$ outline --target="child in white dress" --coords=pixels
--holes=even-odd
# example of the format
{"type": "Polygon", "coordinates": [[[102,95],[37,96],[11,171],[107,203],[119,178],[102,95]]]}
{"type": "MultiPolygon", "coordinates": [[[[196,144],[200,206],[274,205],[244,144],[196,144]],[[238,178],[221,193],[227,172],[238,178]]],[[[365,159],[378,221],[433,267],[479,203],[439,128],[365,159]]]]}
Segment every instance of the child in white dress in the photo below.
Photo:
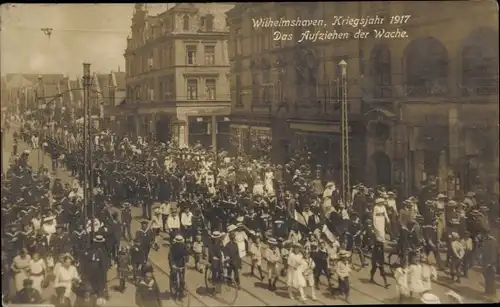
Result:
{"type": "Polygon", "coordinates": [[[399,267],[395,270],[394,277],[396,281],[396,287],[397,293],[399,297],[399,303],[403,303],[405,297],[409,295],[408,280],[408,274],[407,269],[408,271],[407,265],[405,261],[403,261],[400,267],[399,267]]]}
{"type": "Polygon", "coordinates": [[[315,268],[315,263],[311,256],[310,252],[305,252],[304,254],[304,258],[302,262],[301,269],[303,273],[304,278],[306,282],[306,288],[308,285],[311,289],[311,296],[312,300],[316,301],[315,289],[314,276],[313,272],[315,268]]]}
{"type": "Polygon", "coordinates": [[[412,263],[408,268],[408,286],[410,293],[410,297],[415,297],[419,298],[423,292],[424,291],[422,277],[422,265],[421,265],[417,256],[416,256],[412,258],[412,263]]]}
{"type": "Polygon", "coordinates": [[[298,244],[294,244],[291,252],[288,257],[288,262],[287,283],[290,299],[294,300],[293,290],[298,288],[301,300],[304,301],[306,300],[304,289],[306,282],[302,272],[301,267],[303,259],[303,255],[300,250],[301,246],[298,244]]]}
{"type": "Polygon", "coordinates": [[[421,257],[422,274],[423,292],[425,293],[430,291],[432,287],[432,280],[437,280],[437,272],[435,267],[431,264],[430,263],[428,258],[424,253],[421,257]]]}
{"type": "Polygon", "coordinates": [[[252,262],[251,263],[251,275],[255,277],[254,271],[255,267],[256,267],[259,273],[260,279],[261,280],[265,279],[262,270],[262,246],[260,236],[255,236],[250,244],[249,251],[249,253],[251,257],[252,262]]]}

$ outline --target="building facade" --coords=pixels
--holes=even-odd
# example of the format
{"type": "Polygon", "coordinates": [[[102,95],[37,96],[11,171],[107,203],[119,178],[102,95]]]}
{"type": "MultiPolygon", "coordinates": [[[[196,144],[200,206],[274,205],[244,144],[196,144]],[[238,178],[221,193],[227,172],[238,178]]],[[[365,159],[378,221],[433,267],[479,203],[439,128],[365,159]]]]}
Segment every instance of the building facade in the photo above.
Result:
{"type": "Polygon", "coordinates": [[[358,43],[354,40],[307,41],[298,43],[302,33],[306,31],[313,33],[325,29],[340,31],[344,29],[320,25],[304,27],[254,27],[253,20],[269,18],[273,20],[327,20],[327,16],[333,16],[334,11],[341,8],[343,14],[357,15],[359,7],[343,3],[305,3],[238,4],[227,14],[230,25],[229,51],[231,64],[231,85],[232,101],[231,128],[232,142],[239,151],[252,152],[258,155],[271,145],[272,160],[277,163],[286,163],[293,154],[299,151],[311,152],[312,164],[335,170],[338,175],[341,168],[341,122],[340,105],[343,92],[347,95],[349,106],[351,139],[351,172],[361,175],[363,168],[363,132],[360,125],[361,102],[359,98],[359,87],[353,86],[359,76],[360,67],[358,43]],[[347,63],[347,83],[343,83],[339,64],[342,60],[347,63]],[[290,35],[295,36],[291,41],[283,38],[290,35]],[[274,37],[276,32],[281,32],[280,37],[274,37]]]}
{"type": "MultiPolygon", "coordinates": [[[[262,130],[271,137],[278,156],[285,156],[300,147],[297,127],[312,130],[318,133],[320,122],[335,128],[321,128],[331,144],[338,143],[338,110],[336,93],[340,92],[336,82],[338,57],[346,59],[351,130],[351,154],[351,164],[364,183],[389,185],[402,194],[414,194],[421,186],[422,182],[432,177],[439,178],[439,189],[450,194],[472,189],[484,189],[498,194],[498,115],[498,14],[496,6],[489,2],[473,1],[451,6],[445,2],[422,3],[416,2],[386,2],[281,4],[273,9],[271,4],[253,5],[238,4],[228,14],[230,29],[229,47],[232,73],[232,113],[231,118],[233,141],[241,147],[244,139],[252,139],[252,131],[262,130]],[[251,17],[266,16],[267,11],[273,19],[314,19],[323,16],[376,16],[385,18],[384,24],[366,26],[363,30],[371,32],[382,29],[407,31],[409,37],[394,39],[360,39],[323,41],[300,43],[293,41],[273,41],[269,32],[281,30],[277,28],[253,28],[251,17]],[[390,25],[391,16],[410,15],[406,24],[390,25]],[[268,87],[275,89],[269,99],[268,87]]],[[[339,160],[340,151],[336,146],[328,147],[324,145],[329,159],[339,160]]],[[[325,27],[331,31],[354,33],[358,28],[332,28],[325,27]]],[[[282,32],[291,32],[295,28],[288,28],[282,32]]]]}
{"type": "Polygon", "coordinates": [[[233,5],[221,4],[185,4],[176,5],[156,16],[149,16],[145,5],[136,4],[132,22],[132,33],[127,42],[127,48],[124,54],[126,65],[127,102],[120,107],[123,122],[129,129],[131,134],[145,136],[164,142],[173,141],[182,146],[198,141],[209,146],[214,140],[213,134],[222,135],[229,130],[227,121],[230,110],[229,81],[229,66],[227,50],[228,31],[225,14],[233,5]]]}

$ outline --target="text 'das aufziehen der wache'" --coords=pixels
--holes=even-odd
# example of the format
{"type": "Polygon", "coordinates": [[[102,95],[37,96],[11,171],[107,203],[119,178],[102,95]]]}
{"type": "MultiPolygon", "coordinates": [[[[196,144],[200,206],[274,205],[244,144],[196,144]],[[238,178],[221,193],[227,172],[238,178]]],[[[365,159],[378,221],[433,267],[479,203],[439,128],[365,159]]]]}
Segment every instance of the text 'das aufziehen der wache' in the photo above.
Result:
{"type": "Polygon", "coordinates": [[[302,18],[290,19],[282,18],[278,19],[274,19],[270,17],[260,18],[252,18],[253,28],[273,28],[273,40],[277,41],[281,40],[286,41],[294,40],[298,42],[313,41],[359,39],[375,38],[376,39],[403,39],[408,38],[408,32],[400,27],[408,23],[412,15],[395,15],[387,18],[376,15],[357,18],[348,16],[333,16],[332,21],[327,21],[320,19],[300,19],[302,18]],[[327,29],[328,26],[345,28],[350,27],[355,28],[354,32],[348,31],[342,31],[335,29],[331,30],[327,29]],[[303,28],[299,35],[291,28],[303,28]],[[379,28],[368,30],[368,26],[376,26],[379,28]],[[383,25],[389,25],[385,29],[383,25]]]}

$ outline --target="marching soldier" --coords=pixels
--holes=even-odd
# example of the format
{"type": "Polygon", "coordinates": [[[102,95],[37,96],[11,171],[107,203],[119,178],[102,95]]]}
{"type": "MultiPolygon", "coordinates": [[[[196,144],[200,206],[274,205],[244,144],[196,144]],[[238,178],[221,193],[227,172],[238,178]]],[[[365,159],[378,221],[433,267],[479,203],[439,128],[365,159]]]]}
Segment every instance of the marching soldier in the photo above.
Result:
{"type": "Polygon", "coordinates": [[[13,300],[15,304],[28,304],[33,305],[42,303],[42,299],[41,295],[38,290],[37,290],[32,287],[33,285],[33,280],[27,278],[23,282],[23,289],[22,289],[18,292],[13,300]]]}
{"type": "Polygon", "coordinates": [[[142,243],[140,239],[136,238],[133,243],[134,243],[130,250],[130,261],[132,266],[132,270],[134,281],[137,281],[138,277],[142,276],[141,274],[143,265],[147,262],[147,258],[141,247],[141,243],[142,243]]]}
{"type": "Polygon", "coordinates": [[[84,272],[86,276],[85,280],[89,282],[91,286],[92,284],[94,294],[98,296],[103,296],[106,292],[107,277],[107,273],[109,266],[109,261],[107,253],[104,246],[105,238],[101,235],[96,235],[93,240],[94,244],[89,251],[84,253],[85,259],[85,263],[82,272],[84,272]]]}
{"type": "Polygon", "coordinates": [[[30,255],[34,252],[36,244],[36,237],[34,232],[30,224],[25,224],[24,227],[24,231],[19,234],[21,243],[21,247],[27,249],[30,255]]]}
{"type": "Polygon", "coordinates": [[[52,243],[54,255],[54,258],[57,259],[59,258],[59,255],[62,255],[71,251],[71,243],[69,235],[64,231],[65,226],[63,225],[57,225],[56,228],[56,233],[52,239],[52,243]]]}
{"type": "Polygon", "coordinates": [[[149,269],[144,272],[144,276],[138,284],[136,290],[136,304],[141,307],[162,307],[162,302],[160,296],[160,292],[159,287],[154,277],[152,269],[149,269]]]}
{"type": "Polygon", "coordinates": [[[17,232],[17,228],[16,224],[11,224],[9,225],[9,229],[10,230],[5,233],[5,238],[6,242],[5,249],[7,253],[7,257],[9,260],[9,262],[16,256],[18,251],[21,247],[20,235],[18,231],[17,232]]]}
{"type": "Polygon", "coordinates": [[[149,221],[142,221],[141,224],[141,228],[136,232],[135,239],[139,241],[140,243],[140,247],[144,254],[144,258],[147,260],[148,259],[150,250],[152,246],[153,240],[154,237],[152,232],[148,227],[149,221]]]}
{"type": "Polygon", "coordinates": [[[78,229],[74,230],[71,235],[70,239],[72,247],[73,254],[76,260],[77,264],[81,263],[82,259],[89,237],[89,235],[85,229],[83,224],[78,224],[78,229]]]}
{"type": "Polygon", "coordinates": [[[125,202],[123,206],[123,208],[121,212],[122,232],[123,235],[127,241],[132,241],[133,239],[132,235],[131,234],[131,229],[132,215],[130,205],[130,203],[126,202],[125,202]]]}

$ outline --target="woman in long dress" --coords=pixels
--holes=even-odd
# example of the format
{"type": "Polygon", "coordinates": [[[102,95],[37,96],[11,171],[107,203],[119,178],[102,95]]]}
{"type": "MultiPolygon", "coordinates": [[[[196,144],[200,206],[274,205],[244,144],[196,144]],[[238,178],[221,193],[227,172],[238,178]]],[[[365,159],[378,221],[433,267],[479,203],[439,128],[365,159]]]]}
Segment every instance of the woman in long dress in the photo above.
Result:
{"type": "Polygon", "coordinates": [[[383,242],[385,241],[385,235],[386,223],[389,223],[389,219],[385,205],[385,199],[381,198],[377,198],[375,202],[375,206],[373,208],[373,224],[375,232],[376,237],[378,241],[383,242]]]}
{"type": "Polygon", "coordinates": [[[271,168],[269,167],[267,167],[264,176],[264,188],[267,193],[267,195],[275,195],[274,186],[274,174],[271,168]]]}
{"type": "Polygon", "coordinates": [[[289,255],[287,262],[288,266],[287,271],[287,283],[290,299],[294,300],[293,290],[298,288],[301,300],[305,301],[306,299],[304,291],[304,287],[306,286],[306,281],[304,277],[302,268],[303,256],[300,250],[301,246],[298,244],[294,244],[292,251],[289,255]]]}
{"type": "Polygon", "coordinates": [[[29,277],[29,273],[31,257],[27,253],[27,249],[22,249],[19,254],[20,255],[15,256],[12,263],[11,268],[14,274],[14,279],[16,292],[19,292],[23,287],[24,280],[29,277]]]}
{"type": "Polygon", "coordinates": [[[61,287],[65,287],[65,296],[70,297],[72,290],[72,286],[74,281],[81,281],[78,273],[76,267],[72,263],[74,259],[71,255],[67,254],[62,257],[62,265],[54,272],[55,276],[54,287],[56,288],[61,287]]]}
{"type": "Polygon", "coordinates": [[[47,273],[46,266],[44,260],[40,258],[40,256],[38,252],[34,252],[33,257],[30,261],[29,266],[29,277],[33,282],[33,283],[32,287],[42,293],[42,283],[46,276],[46,271],[47,273]]]}

